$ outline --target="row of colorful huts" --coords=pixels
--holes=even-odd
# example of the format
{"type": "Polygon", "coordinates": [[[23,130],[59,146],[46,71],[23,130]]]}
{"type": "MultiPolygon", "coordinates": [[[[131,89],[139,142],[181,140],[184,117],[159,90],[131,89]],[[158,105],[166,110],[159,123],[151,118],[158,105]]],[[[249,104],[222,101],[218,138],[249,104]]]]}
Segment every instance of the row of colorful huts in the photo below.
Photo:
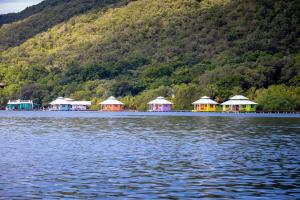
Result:
{"type": "MultiPolygon", "coordinates": [[[[198,100],[192,103],[194,106],[194,112],[215,112],[219,111],[228,112],[255,112],[257,103],[250,100],[246,97],[241,95],[236,95],[231,98],[227,101],[220,104],[206,96],[204,96],[198,100]]],[[[54,111],[83,111],[87,110],[92,106],[91,101],[75,101],[69,98],[58,97],[58,98],[50,103],[49,110],[54,111]]],[[[168,112],[172,111],[173,103],[167,100],[163,97],[158,97],[148,103],[148,111],[157,112],[168,112]]],[[[116,112],[125,110],[125,105],[114,97],[112,96],[100,103],[101,111],[107,111],[116,112]]],[[[35,106],[31,100],[17,100],[15,101],[9,101],[7,105],[7,110],[33,110],[35,106]]]]}

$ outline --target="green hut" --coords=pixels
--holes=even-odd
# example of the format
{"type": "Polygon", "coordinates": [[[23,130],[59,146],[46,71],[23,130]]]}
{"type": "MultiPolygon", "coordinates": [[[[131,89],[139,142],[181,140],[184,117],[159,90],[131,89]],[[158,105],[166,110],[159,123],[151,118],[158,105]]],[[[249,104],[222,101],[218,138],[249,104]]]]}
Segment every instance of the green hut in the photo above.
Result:
{"type": "Polygon", "coordinates": [[[7,104],[6,110],[32,110],[34,109],[34,105],[32,100],[9,100],[9,102],[7,104]]]}
{"type": "Polygon", "coordinates": [[[231,98],[227,101],[221,104],[223,108],[222,110],[225,112],[254,112],[256,111],[256,107],[257,103],[254,102],[249,100],[247,97],[241,95],[237,95],[231,98]]]}

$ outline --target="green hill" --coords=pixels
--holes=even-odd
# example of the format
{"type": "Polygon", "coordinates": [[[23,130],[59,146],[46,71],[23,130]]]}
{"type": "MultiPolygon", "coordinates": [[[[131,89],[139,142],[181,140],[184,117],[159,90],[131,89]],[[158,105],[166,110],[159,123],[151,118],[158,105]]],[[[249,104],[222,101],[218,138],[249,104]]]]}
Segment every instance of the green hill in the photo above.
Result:
{"type": "Polygon", "coordinates": [[[263,110],[297,110],[300,105],[300,56],[299,52],[300,40],[300,1],[274,1],[268,0],[258,1],[202,0],[138,0],[122,6],[95,10],[72,18],[28,40],[19,46],[0,52],[0,72],[4,80],[8,85],[1,93],[3,103],[8,98],[33,98],[45,104],[57,96],[70,96],[76,99],[92,99],[96,102],[110,95],[121,96],[129,108],[145,109],[145,102],[158,95],[173,96],[176,108],[189,110],[191,102],[203,95],[208,95],[219,100],[224,100],[234,94],[240,93],[259,101],[263,110]],[[270,107],[269,100],[275,98],[270,107]]]}
{"type": "Polygon", "coordinates": [[[129,0],[45,0],[39,4],[28,8],[23,11],[19,13],[15,13],[3,15],[0,15],[0,50],[2,50],[10,47],[14,47],[22,43],[28,39],[39,33],[46,31],[50,28],[74,16],[85,13],[91,10],[102,9],[106,9],[117,4],[127,3],[129,0]]]}

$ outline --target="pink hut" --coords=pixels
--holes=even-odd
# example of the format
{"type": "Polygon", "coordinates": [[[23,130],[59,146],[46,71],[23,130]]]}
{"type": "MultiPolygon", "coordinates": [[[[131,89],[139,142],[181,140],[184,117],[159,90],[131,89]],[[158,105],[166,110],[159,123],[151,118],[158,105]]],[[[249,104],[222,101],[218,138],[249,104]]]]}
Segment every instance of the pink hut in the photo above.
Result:
{"type": "Polygon", "coordinates": [[[153,112],[167,112],[172,110],[172,107],[173,103],[169,101],[168,101],[163,97],[157,97],[155,100],[151,101],[148,103],[149,109],[148,111],[153,112]]]}

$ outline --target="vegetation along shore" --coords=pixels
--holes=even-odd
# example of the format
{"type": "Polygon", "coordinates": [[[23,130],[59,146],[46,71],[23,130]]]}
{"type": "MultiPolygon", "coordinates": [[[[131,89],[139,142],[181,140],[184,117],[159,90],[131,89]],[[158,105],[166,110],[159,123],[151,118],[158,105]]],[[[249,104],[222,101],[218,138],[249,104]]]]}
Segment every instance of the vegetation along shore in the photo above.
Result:
{"type": "Polygon", "coordinates": [[[99,104],[111,96],[116,97],[127,109],[144,111],[149,110],[149,102],[160,96],[173,103],[172,110],[195,110],[193,103],[203,96],[207,96],[219,104],[240,93],[257,104],[256,109],[263,112],[294,112],[300,110],[300,4],[298,0],[285,1],[259,0],[250,1],[238,0],[116,0],[96,1],[76,0],[78,1],[46,0],[40,4],[30,7],[19,13],[14,14],[0,15],[0,103],[3,110],[9,101],[18,99],[29,100],[40,108],[49,107],[51,102],[58,97],[68,97],[76,101],[91,101],[90,110],[100,110],[107,107],[99,104]]]}

